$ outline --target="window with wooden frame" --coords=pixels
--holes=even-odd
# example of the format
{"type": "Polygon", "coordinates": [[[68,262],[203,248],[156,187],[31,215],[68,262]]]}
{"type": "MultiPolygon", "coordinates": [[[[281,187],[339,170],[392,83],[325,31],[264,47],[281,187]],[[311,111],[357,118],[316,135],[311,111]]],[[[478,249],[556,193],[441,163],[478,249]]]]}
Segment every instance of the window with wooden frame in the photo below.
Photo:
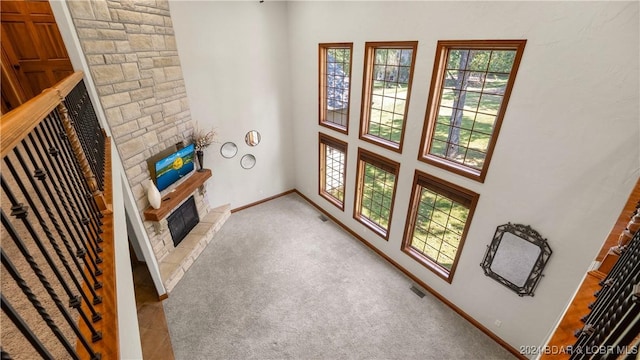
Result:
{"type": "Polygon", "coordinates": [[[320,187],[319,194],[336,206],[344,211],[344,201],[345,187],[346,167],[347,143],[319,132],[319,148],[320,180],[319,178],[320,187]]]}
{"type": "Polygon", "coordinates": [[[352,61],[352,43],[321,43],[319,46],[319,89],[320,98],[319,109],[319,124],[347,134],[348,130],[349,107],[350,101],[350,84],[352,61]]]}
{"type": "Polygon", "coordinates": [[[365,46],[365,64],[363,82],[363,95],[361,117],[360,138],[397,152],[402,152],[405,125],[409,103],[415,58],[418,42],[413,40],[408,42],[367,42],[365,46]]]}
{"type": "Polygon", "coordinates": [[[426,162],[481,182],[485,179],[487,171],[505,113],[525,45],[527,40],[476,40],[472,41],[438,41],[429,98],[425,120],[425,130],[422,139],[420,159],[426,162]]]}
{"type": "Polygon", "coordinates": [[[471,191],[416,170],[415,174],[402,247],[402,251],[437,274],[450,283],[452,279],[478,199],[479,195],[471,191]]]}
{"type": "Polygon", "coordinates": [[[375,232],[386,240],[388,240],[389,234],[389,229],[392,217],[395,195],[397,178],[399,173],[400,164],[376,154],[359,148],[358,153],[357,180],[357,189],[355,197],[354,218],[375,232]]]}

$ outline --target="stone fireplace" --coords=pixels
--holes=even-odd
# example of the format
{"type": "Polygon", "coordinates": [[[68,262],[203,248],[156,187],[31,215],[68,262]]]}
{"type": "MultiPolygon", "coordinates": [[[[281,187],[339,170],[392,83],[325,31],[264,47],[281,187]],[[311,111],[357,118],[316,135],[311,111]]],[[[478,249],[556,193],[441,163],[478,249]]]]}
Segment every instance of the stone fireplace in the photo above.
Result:
{"type": "MultiPolygon", "coordinates": [[[[193,124],[173,28],[168,0],[94,0],[67,2],[76,31],[112,137],[115,143],[139,211],[156,258],[160,264],[162,279],[169,292],[213,236],[213,232],[219,228],[229,215],[229,205],[214,209],[210,209],[206,199],[204,186],[195,186],[186,193],[180,193],[181,201],[176,201],[175,194],[181,187],[180,182],[165,192],[163,200],[167,200],[172,204],[161,217],[147,218],[148,202],[146,196],[146,188],[150,178],[146,160],[165,149],[178,143],[188,141],[193,131],[193,124]],[[167,225],[167,217],[192,195],[200,222],[186,236],[176,249],[167,225]]],[[[188,184],[189,179],[202,173],[196,173],[181,181],[188,184]]]]}
{"type": "Polygon", "coordinates": [[[230,205],[225,205],[214,209],[210,209],[206,200],[205,183],[211,176],[211,171],[207,169],[203,172],[195,172],[177,183],[163,196],[161,206],[158,210],[148,206],[144,212],[145,224],[154,253],[159,262],[161,275],[165,287],[169,293],[208,244],[230,215],[230,205]],[[183,233],[178,241],[171,229],[173,218],[177,219],[177,227],[183,229],[173,229],[183,233]],[[185,217],[196,217],[186,222],[185,217]],[[192,214],[185,214],[185,211],[192,214]]]}

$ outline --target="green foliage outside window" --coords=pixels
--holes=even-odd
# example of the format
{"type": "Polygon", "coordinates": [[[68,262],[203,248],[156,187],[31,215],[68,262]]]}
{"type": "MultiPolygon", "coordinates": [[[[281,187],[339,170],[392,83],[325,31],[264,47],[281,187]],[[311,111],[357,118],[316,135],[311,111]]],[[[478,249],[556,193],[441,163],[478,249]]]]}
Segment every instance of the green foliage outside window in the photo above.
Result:
{"type": "Polygon", "coordinates": [[[420,200],[417,211],[417,215],[411,242],[411,247],[423,254],[436,263],[450,270],[456,255],[469,213],[469,208],[456,202],[425,187],[421,187],[420,200]]]}
{"type": "Polygon", "coordinates": [[[429,153],[477,170],[483,168],[500,108],[502,104],[516,55],[516,50],[455,49],[449,51],[444,72],[437,117],[429,153]]]}
{"type": "Polygon", "coordinates": [[[389,223],[395,183],[395,175],[366,162],[364,167],[365,171],[363,182],[363,186],[361,206],[361,215],[377,225],[382,229],[386,231],[388,230],[389,223]]]}

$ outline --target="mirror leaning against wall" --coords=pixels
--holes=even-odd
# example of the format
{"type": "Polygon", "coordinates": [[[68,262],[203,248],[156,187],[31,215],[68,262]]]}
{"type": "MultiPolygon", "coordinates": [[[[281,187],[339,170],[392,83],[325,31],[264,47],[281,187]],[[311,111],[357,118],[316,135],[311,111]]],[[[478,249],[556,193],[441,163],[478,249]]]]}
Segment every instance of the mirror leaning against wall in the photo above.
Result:
{"type": "Polygon", "coordinates": [[[538,232],[527,225],[509,223],[498,226],[491,243],[488,247],[483,261],[480,265],[484,269],[484,273],[515,292],[520,296],[534,296],[534,291],[543,275],[542,272],[552,252],[547,242],[538,232]]]}

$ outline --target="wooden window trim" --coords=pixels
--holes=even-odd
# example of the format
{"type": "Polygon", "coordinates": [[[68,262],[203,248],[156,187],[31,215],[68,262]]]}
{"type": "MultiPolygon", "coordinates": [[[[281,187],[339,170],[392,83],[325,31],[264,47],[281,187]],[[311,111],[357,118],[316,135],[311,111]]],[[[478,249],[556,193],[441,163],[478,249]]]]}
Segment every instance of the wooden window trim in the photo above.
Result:
{"type": "Polygon", "coordinates": [[[344,212],[344,198],[346,198],[346,181],[347,157],[347,152],[348,144],[345,142],[320,132],[319,133],[319,195],[344,212]],[[324,191],[326,183],[326,159],[323,150],[323,145],[327,145],[337,149],[344,153],[344,162],[343,166],[344,170],[343,175],[343,187],[345,187],[343,191],[343,201],[341,202],[337,199],[325,191],[324,191]]]}
{"type": "Polygon", "coordinates": [[[413,77],[417,52],[418,41],[396,41],[392,42],[365,42],[365,51],[362,99],[361,108],[360,131],[359,138],[364,141],[377,145],[395,152],[402,153],[408,112],[410,101],[413,77]],[[370,106],[366,105],[371,103],[373,81],[372,78],[375,59],[375,48],[399,48],[412,49],[413,53],[411,64],[405,105],[403,125],[399,144],[367,134],[369,130],[370,110],[370,106]]]}
{"type": "Polygon", "coordinates": [[[345,42],[343,43],[319,43],[319,93],[319,114],[318,112],[319,125],[348,135],[351,97],[351,76],[353,68],[353,43],[349,42],[345,42]],[[350,54],[349,65],[350,69],[349,74],[349,86],[348,90],[349,94],[348,98],[346,118],[346,124],[344,127],[334,123],[326,121],[326,91],[325,93],[326,77],[322,75],[326,73],[326,54],[328,48],[344,48],[350,50],[350,54]]]}
{"type": "Polygon", "coordinates": [[[405,230],[401,250],[416,261],[433,272],[447,282],[451,283],[468,233],[479,198],[479,194],[454,184],[415,169],[415,171],[410,201],[405,226],[405,230]],[[443,195],[449,197],[453,200],[468,206],[469,211],[451,270],[446,269],[437,263],[411,247],[413,231],[417,217],[417,212],[420,201],[420,187],[425,187],[437,192],[444,191],[443,195]]]}
{"type": "Polygon", "coordinates": [[[424,123],[423,132],[418,160],[452,172],[479,182],[484,183],[507,107],[527,40],[447,40],[437,42],[436,53],[432,75],[427,106],[424,123]],[[493,132],[489,141],[486,155],[482,169],[478,170],[429,154],[430,149],[441,98],[441,90],[443,78],[442,70],[446,65],[449,49],[467,49],[516,50],[516,54],[500,108],[497,114],[493,132]]]}
{"type": "Polygon", "coordinates": [[[382,238],[388,241],[391,228],[395,202],[398,180],[400,167],[400,163],[391,160],[372,152],[366,150],[362,148],[358,148],[356,188],[353,214],[353,218],[364,225],[382,238]],[[369,163],[386,171],[394,174],[395,178],[394,185],[389,212],[388,229],[383,229],[375,223],[362,216],[360,209],[362,202],[362,194],[364,183],[364,171],[365,163],[369,163]]]}

